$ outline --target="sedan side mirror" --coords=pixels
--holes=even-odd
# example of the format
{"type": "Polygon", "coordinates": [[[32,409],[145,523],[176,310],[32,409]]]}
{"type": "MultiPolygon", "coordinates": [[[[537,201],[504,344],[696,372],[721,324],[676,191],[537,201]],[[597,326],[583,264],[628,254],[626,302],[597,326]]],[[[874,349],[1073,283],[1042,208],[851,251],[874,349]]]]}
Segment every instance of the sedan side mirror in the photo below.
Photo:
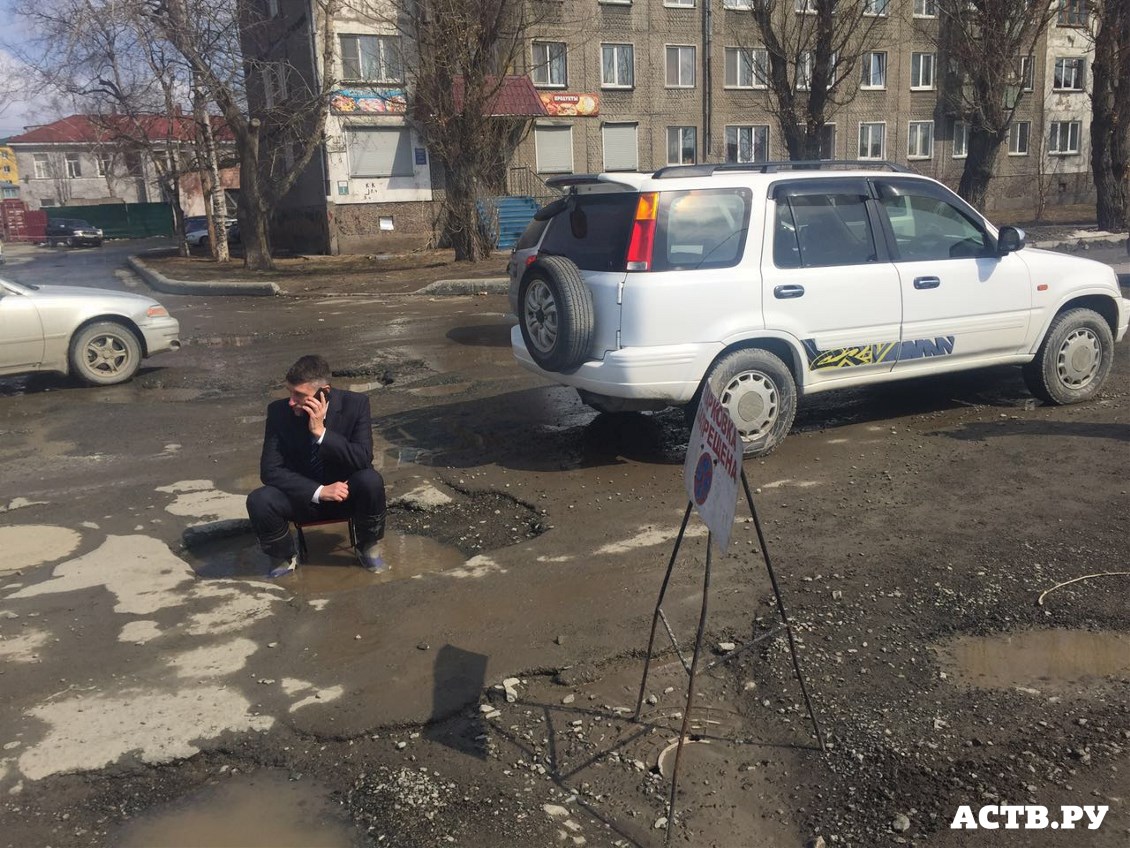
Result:
{"type": "Polygon", "coordinates": [[[1007,226],[1000,229],[998,234],[997,253],[1000,257],[1024,248],[1026,241],[1026,237],[1024,231],[1015,227],[1007,226]]]}

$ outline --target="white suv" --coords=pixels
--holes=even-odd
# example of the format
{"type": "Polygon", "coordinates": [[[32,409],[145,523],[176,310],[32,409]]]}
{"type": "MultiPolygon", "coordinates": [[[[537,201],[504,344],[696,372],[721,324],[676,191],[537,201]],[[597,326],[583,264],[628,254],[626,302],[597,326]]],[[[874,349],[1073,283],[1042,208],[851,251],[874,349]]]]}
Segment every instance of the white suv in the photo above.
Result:
{"type": "Polygon", "coordinates": [[[1063,404],[1088,400],[1098,392],[1111,369],[1114,343],[1126,334],[1130,302],[1122,298],[1113,269],[1094,261],[1026,247],[1022,230],[995,227],[944,185],[888,163],[781,163],[750,165],[701,165],[664,168],[652,174],[622,173],[568,176],[549,181],[569,194],[540,211],[511,260],[512,298],[519,320],[512,332],[512,348],[519,364],[555,382],[576,387],[585,403],[605,411],[653,409],[694,403],[705,379],[728,408],[742,434],[747,456],[767,454],[789,433],[800,394],[1007,363],[1021,364],[1030,390],[1048,403],[1063,404]]]}

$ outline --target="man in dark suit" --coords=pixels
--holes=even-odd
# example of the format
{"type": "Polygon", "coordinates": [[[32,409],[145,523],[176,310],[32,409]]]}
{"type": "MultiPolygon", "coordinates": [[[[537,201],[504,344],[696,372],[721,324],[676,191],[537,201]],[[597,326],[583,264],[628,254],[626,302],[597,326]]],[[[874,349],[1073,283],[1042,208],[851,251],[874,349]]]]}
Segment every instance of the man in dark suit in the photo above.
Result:
{"type": "Polygon", "coordinates": [[[293,571],[299,562],[289,523],[352,517],[356,533],[356,554],[361,565],[373,573],[385,570],[379,544],[385,532],[386,506],[384,480],[372,466],[373,453],[370,409],[368,396],[330,387],[331,372],[325,358],[306,355],[293,364],[285,377],[290,398],[273,401],[268,405],[260,475],[264,485],[247,496],[247,511],[261,547],[272,558],[271,578],[280,577],[293,571]]]}

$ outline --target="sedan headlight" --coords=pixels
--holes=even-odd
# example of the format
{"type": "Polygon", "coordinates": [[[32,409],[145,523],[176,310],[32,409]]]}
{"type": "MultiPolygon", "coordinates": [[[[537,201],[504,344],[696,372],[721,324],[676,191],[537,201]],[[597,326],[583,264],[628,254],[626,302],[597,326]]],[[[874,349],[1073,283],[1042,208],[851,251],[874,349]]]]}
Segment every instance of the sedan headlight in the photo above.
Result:
{"type": "Polygon", "coordinates": [[[148,308],[146,314],[148,318],[164,317],[168,317],[169,314],[166,308],[160,305],[153,305],[148,308]]]}

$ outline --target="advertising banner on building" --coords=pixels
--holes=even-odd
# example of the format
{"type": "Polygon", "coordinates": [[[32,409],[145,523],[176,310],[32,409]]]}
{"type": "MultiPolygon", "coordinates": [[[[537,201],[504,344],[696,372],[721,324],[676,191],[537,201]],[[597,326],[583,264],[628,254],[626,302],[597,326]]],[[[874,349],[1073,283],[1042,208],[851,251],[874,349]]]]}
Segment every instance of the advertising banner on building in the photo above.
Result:
{"type": "Polygon", "coordinates": [[[568,117],[578,116],[583,117],[597,116],[599,112],[599,95],[591,93],[578,94],[559,92],[547,92],[543,91],[538,93],[546,112],[549,116],[568,117]]]}
{"type": "Polygon", "coordinates": [[[736,506],[738,487],[742,469],[742,449],[740,435],[728,411],[718,400],[708,385],[704,384],[701,398],[693,425],[684,466],[684,481],[688,497],[711,532],[719,552],[724,552],[730,539],[736,506]]]}
{"type": "Polygon", "coordinates": [[[366,89],[346,89],[334,91],[330,104],[331,112],[335,114],[404,114],[407,110],[407,98],[405,89],[364,88],[366,89]]]}

